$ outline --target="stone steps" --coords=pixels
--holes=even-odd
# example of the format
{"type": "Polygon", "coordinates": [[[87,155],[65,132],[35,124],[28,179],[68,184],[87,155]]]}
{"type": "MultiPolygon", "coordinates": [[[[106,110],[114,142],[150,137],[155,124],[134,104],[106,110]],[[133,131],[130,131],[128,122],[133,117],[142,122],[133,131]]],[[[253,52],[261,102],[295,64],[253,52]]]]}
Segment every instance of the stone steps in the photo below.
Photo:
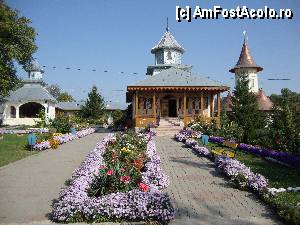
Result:
{"type": "Polygon", "coordinates": [[[157,136],[173,136],[181,130],[180,123],[178,119],[176,118],[161,118],[160,121],[159,126],[153,130],[156,132],[157,132],[157,136]]]}

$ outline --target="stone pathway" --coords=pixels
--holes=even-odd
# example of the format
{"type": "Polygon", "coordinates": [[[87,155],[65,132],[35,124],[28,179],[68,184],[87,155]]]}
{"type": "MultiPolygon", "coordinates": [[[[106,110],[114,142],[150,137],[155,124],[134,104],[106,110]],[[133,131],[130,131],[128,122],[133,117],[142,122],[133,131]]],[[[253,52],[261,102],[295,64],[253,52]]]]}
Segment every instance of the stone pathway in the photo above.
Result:
{"type": "Polygon", "coordinates": [[[212,162],[205,158],[196,156],[190,149],[183,147],[183,143],[177,142],[166,136],[164,137],[156,137],[156,144],[158,152],[161,158],[162,168],[165,173],[170,176],[171,184],[166,190],[170,195],[175,206],[178,209],[176,219],[170,224],[186,224],[190,225],[199,224],[204,225],[208,224],[215,225],[245,225],[258,225],[281,224],[277,219],[276,214],[262,203],[256,196],[248,192],[239,190],[231,187],[227,179],[216,171],[212,162]]]}
{"type": "Polygon", "coordinates": [[[71,177],[73,170],[77,168],[87,155],[106,134],[104,133],[95,133],[62,145],[56,150],[47,150],[38,154],[31,156],[0,168],[0,223],[7,224],[21,223],[28,224],[47,224],[51,221],[47,221],[47,215],[51,210],[51,206],[52,200],[58,197],[60,189],[64,186],[64,182],[71,177]]]}

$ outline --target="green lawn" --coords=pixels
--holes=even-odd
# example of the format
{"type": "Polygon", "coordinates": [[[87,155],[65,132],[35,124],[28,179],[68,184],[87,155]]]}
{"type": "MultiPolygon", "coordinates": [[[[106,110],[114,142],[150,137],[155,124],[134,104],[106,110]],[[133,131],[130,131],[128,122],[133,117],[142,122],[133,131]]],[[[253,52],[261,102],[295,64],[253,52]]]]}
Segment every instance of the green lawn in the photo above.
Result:
{"type": "Polygon", "coordinates": [[[18,136],[14,134],[5,134],[2,140],[0,140],[0,167],[21,159],[30,155],[36,154],[38,152],[34,151],[30,151],[26,149],[26,141],[27,135],[19,136],[18,136]]]}

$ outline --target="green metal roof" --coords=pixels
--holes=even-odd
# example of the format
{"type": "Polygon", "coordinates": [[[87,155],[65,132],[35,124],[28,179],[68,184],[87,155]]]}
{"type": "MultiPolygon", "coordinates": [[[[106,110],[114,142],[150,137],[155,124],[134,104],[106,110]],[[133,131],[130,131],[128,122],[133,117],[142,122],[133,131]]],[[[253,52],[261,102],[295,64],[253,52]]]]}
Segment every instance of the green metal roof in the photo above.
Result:
{"type": "Polygon", "coordinates": [[[133,85],[129,85],[130,87],[139,86],[159,86],[157,87],[166,86],[201,86],[216,87],[220,86],[224,87],[228,86],[220,82],[204,77],[200,76],[184,70],[176,68],[171,68],[169,69],[163,70],[163,71],[155,75],[151,76],[147,76],[147,78],[138,82],[137,83],[133,85]]]}

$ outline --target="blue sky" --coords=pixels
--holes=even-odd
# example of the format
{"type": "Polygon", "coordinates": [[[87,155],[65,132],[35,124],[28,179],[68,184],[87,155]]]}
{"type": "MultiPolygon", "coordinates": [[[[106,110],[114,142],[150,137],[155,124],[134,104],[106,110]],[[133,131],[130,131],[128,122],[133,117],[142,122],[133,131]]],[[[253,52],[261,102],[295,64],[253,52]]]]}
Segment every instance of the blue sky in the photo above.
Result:
{"type": "MultiPolygon", "coordinates": [[[[248,34],[250,50],[257,64],[265,68],[259,75],[259,84],[268,94],[280,92],[281,88],[286,87],[294,91],[300,92],[300,80],[299,76],[300,68],[300,2],[296,0],[252,1],[194,1],[154,0],[150,1],[132,0],[125,1],[121,0],[54,0],[50,1],[32,0],[6,0],[7,5],[19,10],[20,14],[31,19],[32,23],[38,34],[36,42],[38,46],[38,50],[35,55],[41,65],[46,65],[44,79],[48,84],[57,84],[70,93],[78,100],[86,98],[88,92],[92,85],[97,85],[105,99],[125,104],[125,94],[126,86],[144,78],[147,66],[154,63],[154,57],[149,50],[159,41],[165,31],[166,17],[169,17],[170,30],[181,45],[187,50],[183,58],[183,63],[193,65],[193,72],[224,82],[233,88],[234,82],[233,75],[227,71],[234,66],[239,56],[243,40],[242,31],[246,30],[248,34]],[[224,8],[234,8],[245,5],[252,8],[262,8],[266,5],[274,9],[289,8],[293,10],[294,16],[293,20],[223,20],[194,20],[190,23],[185,21],[178,23],[175,19],[175,8],[177,4],[182,7],[199,5],[204,8],[208,8],[218,5],[224,8]],[[268,81],[267,78],[290,78],[292,81],[268,81]],[[64,69],[70,66],[70,70],[64,69]],[[51,68],[56,65],[56,69],[51,68]],[[103,70],[108,70],[107,74],[103,70]]],[[[19,76],[26,77],[26,73],[19,68],[19,76]]]]}

